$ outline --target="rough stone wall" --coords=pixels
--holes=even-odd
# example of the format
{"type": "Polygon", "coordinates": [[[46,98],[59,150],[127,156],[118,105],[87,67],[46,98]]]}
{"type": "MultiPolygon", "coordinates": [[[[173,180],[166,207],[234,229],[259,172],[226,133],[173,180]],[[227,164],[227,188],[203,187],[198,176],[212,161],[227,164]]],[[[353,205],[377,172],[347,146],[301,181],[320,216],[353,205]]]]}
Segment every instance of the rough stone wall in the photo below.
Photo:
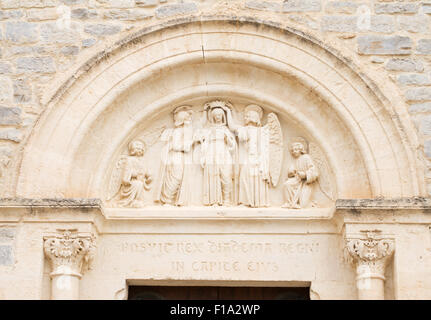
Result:
{"type": "MultiPolygon", "coordinates": [[[[15,163],[35,123],[44,110],[43,93],[54,86],[58,75],[77,68],[93,55],[108,47],[116,41],[148,25],[153,25],[169,19],[187,15],[208,15],[217,14],[245,16],[253,16],[291,26],[314,35],[330,46],[341,48],[360,65],[372,71],[372,80],[395,82],[408,105],[408,110],[416,126],[422,143],[427,168],[426,177],[431,195],[431,2],[411,0],[352,0],[340,1],[318,0],[280,0],[274,1],[212,0],[43,0],[0,0],[0,176],[6,176],[10,170],[17,170],[15,163]]],[[[5,179],[0,178],[2,196],[13,196],[4,184],[5,179]]]]}

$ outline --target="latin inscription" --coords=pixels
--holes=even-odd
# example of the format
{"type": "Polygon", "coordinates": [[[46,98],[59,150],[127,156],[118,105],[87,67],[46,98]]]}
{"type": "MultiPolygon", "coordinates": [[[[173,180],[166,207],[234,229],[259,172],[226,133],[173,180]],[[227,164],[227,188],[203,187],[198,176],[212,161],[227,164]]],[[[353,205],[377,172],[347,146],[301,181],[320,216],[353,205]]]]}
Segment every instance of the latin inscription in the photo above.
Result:
{"type": "Polygon", "coordinates": [[[220,241],[209,240],[205,241],[194,241],[138,242],[122,242],[120,249],[125,253],[151,254],[160,257],[173,258],[170,262],[170,272],[182,273],[186,271],[201,272],[221,272],[225,273],[236,272],[268,273],[277,272],[281,269],[273,256],[283,257],[287,257],[291,255],[311,255],[319,252],[319,244],[317,241],[303,242],[288,241],[272,242],[260,242],[238,241],[234,240],[226,241],[220,241]],[[205,259],[199,259],[201,255],[205,256],[205,259]],[[244,259],[239,257],[242,255],[248,257],[244,259]],[[187,258],[183,260],[182,257],[187,258]]]}

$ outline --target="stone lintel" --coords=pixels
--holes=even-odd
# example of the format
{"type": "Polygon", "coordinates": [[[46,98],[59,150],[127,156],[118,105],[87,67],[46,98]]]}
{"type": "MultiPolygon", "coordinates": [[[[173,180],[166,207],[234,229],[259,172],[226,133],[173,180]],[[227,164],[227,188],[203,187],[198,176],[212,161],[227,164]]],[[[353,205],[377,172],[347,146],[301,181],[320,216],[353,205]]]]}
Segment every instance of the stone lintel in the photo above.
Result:
{"type": "Polygon", "coordinates": [[[419,197],[407,197],[405,198],[386,198],[364,199],[338,199],[336,202],[336,208],[337,212],[357,214],[364,213],[371,211],[374,211],[407,212],[431,213],[431,198],[419,197]]]}

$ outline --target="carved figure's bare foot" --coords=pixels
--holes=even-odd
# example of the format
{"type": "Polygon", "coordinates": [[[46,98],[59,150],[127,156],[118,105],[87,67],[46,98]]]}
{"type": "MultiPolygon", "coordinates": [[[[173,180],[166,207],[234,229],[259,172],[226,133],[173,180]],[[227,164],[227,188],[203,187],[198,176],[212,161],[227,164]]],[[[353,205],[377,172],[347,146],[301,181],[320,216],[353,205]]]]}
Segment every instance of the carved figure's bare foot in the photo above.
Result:
{"type": "Polygon", "coordinates": [[[286,203],[285,203],[280,207],[285,208],[291,208],[290,204],[286,203]]]}

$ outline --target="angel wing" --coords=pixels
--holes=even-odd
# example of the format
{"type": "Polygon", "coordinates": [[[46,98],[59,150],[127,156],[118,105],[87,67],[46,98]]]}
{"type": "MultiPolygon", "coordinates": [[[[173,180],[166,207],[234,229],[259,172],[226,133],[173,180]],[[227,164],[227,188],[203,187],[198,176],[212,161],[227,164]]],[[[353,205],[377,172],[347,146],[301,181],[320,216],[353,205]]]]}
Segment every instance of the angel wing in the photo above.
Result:
{"type": "Polygon", "coordinates": [[[330,173],[331,172],[327,164],[326,158],[321,150],[316,143],[309,142],[309,153],[314,162],[318,168],[319,172],[319,177],[317,183],[320,189],[324,195],[333,201],[335,201],[335,191],[331,182],[330,173]]]}
{"type": "Polygon", "coordinates": [[[141,135],[139,139],[143,141],[145,143],[146,147],[147,148],[151,147],[154,144],[159,140],[159,138],[163,132],[166,128],[166,126],[160,126],[162,127],[157,127],[146,132],[145,134],[141,135]]]}
{"type": "Polygon", "coordinates": [[[122,175],[123,167],[126,161],[127,157],[128,156],[122,155],[121,155],[114,168],[111,177],[109,184],[108,195],[107,201],[109,201],[113,199],[117,194],[121,186],[122,175]]]}
{"type": "Polygon", "coordinates": [[[274,113],[269,113],[268,116],[267,126],[269,130],[269,173],[271,180],[272,186],[274,187],[278,184],[281,172],[283,157],[283,136],[280,123],[276,114],[274,113]]]}

